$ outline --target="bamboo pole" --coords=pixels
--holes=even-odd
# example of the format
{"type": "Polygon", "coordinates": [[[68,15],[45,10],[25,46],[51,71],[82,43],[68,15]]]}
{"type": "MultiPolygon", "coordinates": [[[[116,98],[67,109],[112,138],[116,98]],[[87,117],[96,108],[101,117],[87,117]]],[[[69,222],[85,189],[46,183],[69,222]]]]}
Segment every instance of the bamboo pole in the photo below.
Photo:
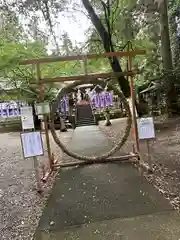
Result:
{"type": "MultiPolygon", "coordinates": [[[[136,145],[136,149],[139,154],[140,149],[139,144],[138,130],[137,125],[136,111],[135,104],[135,98],[134,81],[134,77],[132,74],[130,77],[130,89],[132,105],[132,117],[134,132],[135,141],[136,145]]],[[[132,57],[130,54],[128,57],[128,70],[131,71],[132,69],[132,57]]],[[[130,47],[128,43],[128,48],[130,47]]]]}
{"type": "Polygon", "coordinates": [[[132,160],[130,159],[137,158],[138,158],[138,155],[136,154],[131,154],[127,155],[114,157],[110,157],[106,159],[101,160],[89,161],[90,162],[84,161],[78,161],[63,163],[58,164],[54,165],[54,168],[58,168],[58,167],[62,168],[78,166],[95,164],[108,163],[114,162],[125,163],[130,163],[135,162],[133,163],[138,163],[138,160],[132,160]]]}

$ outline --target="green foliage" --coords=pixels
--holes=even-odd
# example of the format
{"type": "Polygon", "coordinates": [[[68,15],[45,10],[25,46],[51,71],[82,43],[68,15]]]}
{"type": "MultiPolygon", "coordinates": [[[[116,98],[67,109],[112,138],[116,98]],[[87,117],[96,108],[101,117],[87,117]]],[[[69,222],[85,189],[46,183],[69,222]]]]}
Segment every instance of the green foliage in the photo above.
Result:
{"type": "MultiPolygon", "coordinates": [[[[134,61],[134,65],[144,72],[140,75],[136,76],[136,82],[135,80],[136,87],[141,86],[152,81],[162,79],[163,73],[162,64],[160,34],[159,20],[159,16],[157,12],[157,7],[153,3],[149,4],[149,3],[142,5],[138,1],[134,0],[124,0],[122,1],[111,1],[111,10],[110,17],[111,31],[113,42],[114,47],[116,51],[121,51],[122,48],[126,43],[129,39],[131,41],[134,49],[143,49],[147,52],[146,56],[139,56],[135,57],[134,61]]],[[[102,44],[98,35],[94,29],[89,39],[89,51],[98,52],[104,51],[103,50],[102,44]]],[[[171,46],[176,54],[176,58],[179,58],[180,50],[178,53],[177,51],[180,47],[180,38],[177,37],[177,23],[170,36],[174,36],[174,41],[171,46]]],[[[180,0],[170,2],[169,12],[169,16],[173,16],[180,17],[180,13],[179,8],[180,0]]],[[[105,23],[105,14],[102,7],[102,1],[98,0],[100,1],[96,1],[96,9],[100,8],[99,14],[102,22],[105,23]]],[[[121,60],[121,64],[125,70],[126,68],[126,61],[121,60]]],[[[176,61],[176,67],[179,62],[180,61],[176,61]]],[[[105,69],[107,66],[105,63],[104,65],[105,69]]],[[[104,1],[105,4],[108,1],[104,1]]]]}
{"type": "MultiPolygon", "coordinates": [[[[21,43],[13,43],[3,41],[5,42],[1,43],[0,50],[1,54],[0,55],[0,77],[4,80],[5,78],[5,90],[7,87],[13,89],[10,91],[4,91],[4,94],[0,96],[4,99],[5,95],[8,99],[10,97],[14,99],[19,99],[24,100],[30,102],[34,101],[38,101],[39,97],[39,91],[36,86],[31,85],[31,80],[35,78],[35,69],[32,68],[32,66],[24,66],[20,65],[21,61],[27,59],[43,57],[47,56],[45,47],[39,42],[30,42],[25,44],[21,43]]],[[[54,96],[53,85],[46,87],[45,94],[45,100],[52,100],[53,96],[54,96]]]]}
{"type": "MultiPolygon", "coordinates": [[[[18,97],[22,98],[37,99],[38,93],[35,87],[30,86],[30,82],[35,76],[35,70],[28,66],[20,66],[19,63],[25,59],[44,57],[48,56],[47,51],[47,44],[51,36],[53,43],[53,55],[66,55],[81,54],[81,49],[73,46],[71,40],[66,32],[61,36],[61,40],[59,43],[54,33],[52,21],[56,22],[57,15],[66,9],[68,3],[76,4],[76,1],[65,0],[61,1],[42,1],[41,6],[37,0],[33,1],[21,1],[11,1],[11,4],[1,4],[0,16],[3,20],[0,25],[0,77],[4,78],[15,87],[23,91],[18,91],[18,97]],[[32,34],[31,38],[27,33],[19,21],[18,15],[19,13],[27,17],[30,23],[29,29],[32,34]],[[48,31],[42,33],[39,22],[42,20],[42,16],[47,26],[48,31]]],[[[136,87],[142,86],[148,84],[152,81],[161,81],[164,86],[169,78],[172,80],[166,70],[163,70],[162,62],[160,29],[159,25],[160,21],[157,6],[151,1],[123,0],[116,0],[112,1],[104,0],[92,0],[91,2],[93,7],[107,30],[110,26],[110,31],[113,47],[115,51],[120,51],[129,39],[132,43],[134,49],[143,49],[147,51],[146,56],[137,56],[134,60],[134,67],[137,67],[144,72],[137,76],[135,80],[136,87]],[[106,6],[110,2],[110,12],[108,12],[106,6]],[[109,20],[109,26],[107,23],[107,15],[109,20]]],[[[179,74],[180,70],[179,58],[180,52],[180,36],[179,38],[177,19],[179,22],[180,16],[180,0],[168,1],[169,7],[169,19],[171,42],[171,47],[173,55],[173,64],[174,70],[170,74],[174,76],[173,81],[178,82],[180,78],[179,74]]],[[[77,75],[85,73],[83,65],[79,60],[75,62],[59,62],[51,64],[42,64],[42,77],[51,77],[77,75]]],[[[82,48],[83,52],[94,53],[104,52],[104,50],[101,39],[92,25],[88,32],[88,39],[85,50],[82,48]]],[[[88,60],[88,73],[107,72],[111,70],[107,59],[88,60]]],[[[47,98],[51,98],[54,94],[55,90],[62,86],[59,84],[51,84],[46,88],[47,98]]],[[[126,60],[119,59],[124,71],[127,66],[126,60]]],[[[84,11],[81,6],[80,10],[84,11]]]]}

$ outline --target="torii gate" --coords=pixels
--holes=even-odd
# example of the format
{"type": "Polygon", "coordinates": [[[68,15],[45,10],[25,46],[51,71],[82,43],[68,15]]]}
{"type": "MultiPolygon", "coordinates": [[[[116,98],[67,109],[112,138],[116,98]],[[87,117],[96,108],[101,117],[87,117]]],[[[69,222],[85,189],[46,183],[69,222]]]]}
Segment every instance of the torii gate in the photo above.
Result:
{"type": "MultiPolygon", "coordinates": [[[[65,82],[72,81],[76,82],[76,86],[80,82],[85,81],[88,79],[109,78],[113,78],[121,76],[130,76],[130,91],[132,102],[132,119],[134,131],[135,143],[137,155],[132,156],[138,156],[139,150],[139,144],[137,124],[136,116],[135,101],[134,78],[135,75],[140,73],[139,70],[132,68],[132,61],[134,56],[138,55],[142,55],[146,54],[146,50],[131,50],[128,46],[128,51],[102,53],[98,54],[84,55],[68,56],[52,57],[35,59],[25,60],[21,62],[21,65],[30,65],[35,66],[36,70],[36,78],[30,82],[31,84],[35,84],[39,87],[40,91],[40,97],[41,101],[44,101],[44,84],[59,82],[65,82]],[[66,61],[74,61],[79,60],[83,61],[84,65],[84,75],[72,76],[68,76],[48,78],[41,78],[41,72],[40,65],[44,63],[50,63],[66,61]],[[87,63],[89,59],[106,58],[110,58],[113,57],[126,57],[128,62],[128,70],[124,72],[114,72],[104,73],[92,74],[88,74],[87,63]]],[[[44,118],[45,124],[45,128],[46,140],[51,171],[56,166],[53,161],[52,158],[50,143],[48,131],[48,123],[46,117],[44,118]]],[[[66,164],[65,167],[68,166],[77,165],[81,162],[70,164],[66,164]]],[[[62,163],[60,167],[63,167],[62,163]]]]}

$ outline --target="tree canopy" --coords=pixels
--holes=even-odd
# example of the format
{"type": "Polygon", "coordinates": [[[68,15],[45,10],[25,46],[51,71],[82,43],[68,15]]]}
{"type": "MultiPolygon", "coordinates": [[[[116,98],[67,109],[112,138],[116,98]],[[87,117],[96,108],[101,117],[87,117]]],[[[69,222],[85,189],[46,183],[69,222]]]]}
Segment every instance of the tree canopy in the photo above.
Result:
{"type": "MultiPolygon", "coordinates": [[[[34,77],[34,70],[27,67],[20,67],[18,63],[23,59],[36,58],[52,55],[69,55],[85,53],[113,52],[122,50],[127,41],[131,41],[134,48],[147,50],[147,56],[139,56],[134,59],[135,65],[139,68],[143,70],[143,74],[137,76],[135,80],[136,88],[154,81],[161,81],[166,90],[169,107],[172,108],[172,102],[177,101],[178,96],[174,86],[179,84],[179,68],[180,34],[179,30],[180,4],[179,0],[172,1],[162,0],[95,0],[54,0],[14,1],[3,0],[0,4],[0,13],[1,17],[0,26],[0,73],[2,78],[14,80],[19,83],[20,88],[30,87],[29,81],[34,77]],[[64,31],[60,31],[63,23],[59,21],[60,16],[65,15],[75,21],[78,21],[78,13],[83,14],[88,20],[90,24],[86,32],[86,41],[79,44],[75,44],[70,37],[68,32],[64,31]],[[172,95],[175,96],[172,100],[172,95]]],[[[83,68],[81,62],[64,63],[43,64],[42,76],[77,75],[83,73],[83,68]]],[[[115,57],[107,59],[90,60],[88,65],[89,71],[97,72],[113,70],[115,72],[120,72],[126,69],[127,65],[126,61],[115,57]]],[[[121,88],[125,95],[129,97],[129,84],[126,78],[121,76],[117,79],[117,83],[121,88]]],[[[46,86],[51,89],[59,88],[59,85],[46,86]]]]}

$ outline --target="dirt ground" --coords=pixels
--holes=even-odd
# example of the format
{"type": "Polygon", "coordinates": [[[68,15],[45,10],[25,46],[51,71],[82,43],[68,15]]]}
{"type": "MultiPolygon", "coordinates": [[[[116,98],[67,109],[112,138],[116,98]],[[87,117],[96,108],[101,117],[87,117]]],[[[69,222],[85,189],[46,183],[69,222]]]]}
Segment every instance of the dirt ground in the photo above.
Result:
{"type": "MultiPolygon", "coordinates": [[[[20,139],[20,133],[14,132],[7,133],[0,133],[0,203],[0,240],[16,240],[31,239],[35,231],[45,203],[47,198],[49,195],[51,187],[53,183],[54,176],[51,177],[45,185],[42,185],[43,193],[42,195],[39,195],[36,190],[36,182],[34,166],[32,159],[24,159],[22,155],[22,151],[20,139]]],[[[47,151],[45,146],[45,157],[38,157],[39,169],[40,176],[42,176],[42,165],[48,171],[48,158],[47,151]]],[[[53,142],[52,137],[50,138],[51,142],[52,150],[56,157],[57,157],[60,161],[63,155],[59,149],[53,142]]],[[[65,144],[71,139],[72,131],[70,130],[65,133],[58,133],[61,139],[65,144]]]]}
{"type": "MultiPolygon", "coordinates": [[[[175,209],[180,210],[180,118],[177,118],[169,120],[160,119],[156,118],[154,122],[155,122],[156,134],[156,140],[150,140],[150,147],[151,157],[150,162],[148,162],[147,151],[147,147],[145,142],[141,141],[140,143],[140,147],[143,160],[151,164],[154,171],[153,174],[144,173],[149,182],[153,184],[164,196],[168,199],[175,209]]],[[[120,129],[124,129],[125,125],[125,120],[121,119],[111,120],[112,125],[108,127],[105,127],[103,122],[100,123],[100,128],[114,141],[120,137],[118,133],[119,133],[120,129]]],[[[132,146],[133,142],[133,137],[132,132],[129,139],[123,148],[130,152],[129,146],[132,146]]]]}

